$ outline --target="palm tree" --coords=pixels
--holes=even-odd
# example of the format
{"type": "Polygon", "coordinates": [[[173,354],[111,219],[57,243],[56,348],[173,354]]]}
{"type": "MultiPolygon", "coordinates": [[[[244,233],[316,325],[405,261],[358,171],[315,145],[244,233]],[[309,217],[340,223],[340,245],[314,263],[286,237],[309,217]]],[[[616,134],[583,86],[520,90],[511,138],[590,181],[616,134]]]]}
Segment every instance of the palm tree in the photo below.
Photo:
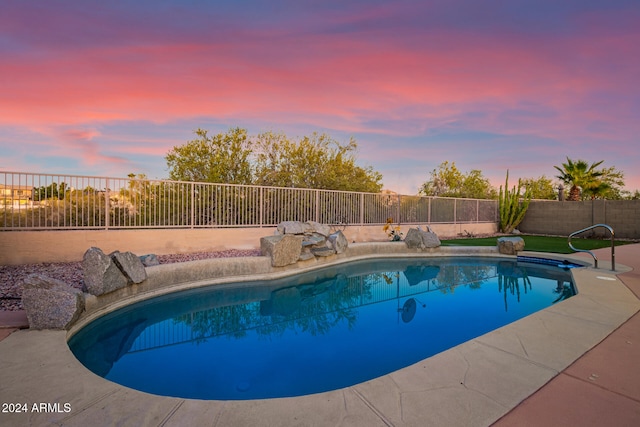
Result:
{"type": "Polygon", "coordinates": [[[606,198],[607,194],[612,190],[612,186],[608,183],[603,180],[597,180],[591,185],[583,189],[583,196],[586,196],[593,200],[597,198],[606,198]]]}
{"type": "Polygon", "coordinates": [[[567,162],[562,164],[562,168],[554,166],[561,174],[556,177],[566,184],[570,186],[568,201],[577,201],[581,199],[581,193],[586,195],[591,193],[595,190],[600,188],[604,184],[600,179],[604,172],[596,169],[603,161],[596,162],[590,165],[584,160],[573,161],[567,157],[567,162]]]}

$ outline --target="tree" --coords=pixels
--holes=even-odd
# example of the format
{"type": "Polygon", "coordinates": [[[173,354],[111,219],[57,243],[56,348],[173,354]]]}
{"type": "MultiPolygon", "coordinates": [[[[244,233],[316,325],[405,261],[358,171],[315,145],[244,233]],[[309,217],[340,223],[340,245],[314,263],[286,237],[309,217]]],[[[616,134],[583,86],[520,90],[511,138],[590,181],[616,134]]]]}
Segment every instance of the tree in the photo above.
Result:
{"type": "Polygon", "coordinates": [[[473,170],[465,175],[459,171],[454,162],[450,163],[446,161],[438,165],[438,169],[434,169],[431,173],[431,179],[423,184],[420,190],[421,194],[428,196],[474,198],[488,199],[496,197],[496,190],[491,185],[488,179],[483,176],[481,171],[477,170],[473,170]]]}
{"type": "Polygon", "coordinates": [[[431,180],[424,182],[419,192],[428,196],[446,196],[456,193],[457,189],[461,187],[464,178],[462,173],[457,168],[454,162],[450,164],[447,160],[439,165],[437,169],[432,170],[431,175],[431,180]]]}
{"type": "Polygon", "coordinates": [[[219,183],[248,184],[252,183],[251,163],[249,158],[251,153],[246,130],[239,128],[232,128],[225,134],[221,133],[214,136],[209,136],[206,130],[199,129],[195,132],[197,138],[181,146],[174,146],[165,157],[169,168],[170,179],[184,181],[211,182],[219,183]]]}
{"type": "Polygon", "coordinates": [[[254,141],[255,167],[255,183],[261,185],[284,187],[326,189],[369,192],[379,192],[382,187],[381,181],[382,175],[371,168],[363,168],[356,165],[355,153],[358,145],[352,137],[348,144],[343,145],[326,134],[313,133],[297,141],[290,140],[286,135],[267,132],[259,135],[254,141]]]}
{"type": "Polygon", "coordinates": [[[584,195],[592,199],[622,199],[622,194],[623,192],[622,187],[624,187],[624,174],[622,171],[618,171],[615,167],[611,167],[607,168],[600,169],[601,174],[600,178],[595,185],[584,190],[584,195]]]}
{"type": "Polygon", "coordinates": [[[227,133],[209,137],[206,131],[199,129],[196,133],[198,138],[182,146],[176,146],[165,157],[170,170],[170,178],[176,180],[210,182],[263,185],[280,187],[325,189],[369,192],[378,193],[382,187],[382,175],[370,167],[360,167],[356,163],[357,144],[353,138],[346,144],[342,144],[325,134],[314,133],[299,140],[292,140],[282,133],[266,132],[252,138],[248,137],[246,129],[232,128],[227,133]]]}
{"type": "Polygon", "coordinates": [[[640,190],[636,189],[633,193],[629,192],[627,193],[625,198],[629,200],[639,200],[640,198],[640,190]]]}
{"type": "Polygon", "coordinates": [[[539,199],[554,200],[557,196],[552,181],[544,175],[536,179],[530,178],[522,179],[522,185],[526,188],[531,190],[531,199],[539,199]]]}
{"type": "Polygon", "coordinates": [[[614,167],[597,169],[604,161],[595,162],[590,165],[585,160],[580,160],[574,161],[567,157],[567,163],[562,163],[562,167],[554,166],[561,174],[556,177],[571,187],[570,188],[568,200],[575,201],[587,198],[614,198],[615,194],[620,192],[620,187],[624,186],[624,176],[623,172],[619,171],[614,167]]]}
{"type": "Polygon", "coordinates": [[[54,182],[48,186],[42,186],[34,189],[34,201],[42,201],[50,199],[54,199],[63,200],[66,194],[70,190],[68,186],[64,181],[59,184],[56,182],[54,182]]]}
{"type": "Polygon", "coordinates": [[[494,199],[497,194],[495,189],[490,183],[488,179],[483,176],[481,171],[473,169],[464,177],[461,193],[460,197],[471,198],[490,199],[494,199]]]}

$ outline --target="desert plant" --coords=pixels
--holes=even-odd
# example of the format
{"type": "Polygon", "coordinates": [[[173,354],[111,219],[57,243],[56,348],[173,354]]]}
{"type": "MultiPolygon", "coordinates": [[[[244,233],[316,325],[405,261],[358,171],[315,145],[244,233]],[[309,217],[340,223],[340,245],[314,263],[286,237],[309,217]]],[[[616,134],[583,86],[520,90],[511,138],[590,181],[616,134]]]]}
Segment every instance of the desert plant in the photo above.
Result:
{"type": "Polygon", "coordinates": [[[518,185],[513,187],[510,192],[508,186],[509,173],[507,171],[504,189],[500,186],[499,196],[500,230],[504,233],[511,233],[520,223],[523,219],[530,203],[532,193],[530,188],[526,188],[523,195],[521,195],[523,185],[521,180],[518,181],[518,185]]]}
{"type": "Polygon", "coordinates": [[[394,227],[392,226],[393,220],[394,219],[390,217],[386,219],[386,223],[383,227],[383,231],[387,234],[391,241],[401,241],[403,233],[400,232],[400,226],[398,225],[394,227]]]}

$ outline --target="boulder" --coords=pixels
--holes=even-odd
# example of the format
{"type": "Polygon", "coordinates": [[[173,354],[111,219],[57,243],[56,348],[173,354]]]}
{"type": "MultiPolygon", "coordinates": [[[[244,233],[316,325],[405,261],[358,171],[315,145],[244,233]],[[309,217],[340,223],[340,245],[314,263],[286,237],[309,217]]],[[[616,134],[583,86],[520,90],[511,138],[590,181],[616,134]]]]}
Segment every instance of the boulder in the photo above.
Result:
{"type": "Polygon", "coordinates": [[[516,255],[518,251],[524,250],[525,245],[524,240],[520,237],[501,237],[497,239],[497,244],[499,253],[509,255],[516,255]]]}
{"type": "Polygon", "coordinates": [[[425,248],[435,248],[441,246],[441,242],[436,234],[436,233],[429,231],[422,231],[423,245],[424,243],[425,248]]]}
{"type": "Polygon", "coordinates": [[[83,258],[82,265],[85,287],[88,293],[98,296],[127,286],[129,282],[128,278],[122,273],[111,257],[103,253],[100,248],[92,247],[85,252],[83,258]]]}
{"type": "Polygon", "coordinates": [[[311,228],[312,232],[319,234],[325,237],[329,236],[331,234],[331,230],[329,225],[322,224],[314,221],[308,221],[306,224],[311,228]]]}
{"type": "Polygon", "coordinates": [[[315,258],[315,256],[311,251],[310,249],[306,248],[304,249],[303,249],[299,256],[299,261],[306,261],[315,258]]]}
{"type": "Polygon", "coordinates": [[[109,255],[115,264],[128,280],[129,284],[134,283],[140,283],[148,277],[144,266],[140,258],[131,252],[122,252],[116,251],[109,255]]]}
{"type": "Polygon", "coordinates": [[[159,260],[155,254],[149,254],[145,255],[139,256],[142,263],[145,267],[156,266],[160,264],[159,260]]]}
{"type": "Polygon", "coordinates": [[[441,243],[438,237],[434,232],[430,231],[426,231],[416,228],[410,228],[404,240],[408,248],[415,249],[435,248],[440,246],[441,243]]]}
{"type": "Polygon", "coordinates": [[[272,259],[272,266],[279,266],[287,265],[294,262],[287,257],[286,261],[281,259],[281,255],[277,256],[278,260],[274,261],[272,246],[277,243],[282,244],[278,238],[284,236],[296,236],[301,238],[301,250],[298,255],[297,259],[302,261],[311,259],[314,257],[324,257],[338,253],[342,253],[347,249],[348,241],[341,231],[331,234],[330,227],[326,225],[313,221],[304,222],[296,221],[284,221],[278,224],[275,236],[271,236],[263,241],[261,238],[261,247],[263,255],[270,255],[272,259]]]}
{"type": "Polygon", "coordinates": [[[303,237],[303,241],[302,243],[303,247],[312,246],[325,246],[326,244],[326,238],[320,235],[314,234],[310,236],[305,236],[303,237]]]}
{"type": "Polygon", "coordinates": [[[33,274],[25,278],[22,295],[22,301],[31,329],[67,329],[77,320],[84,309],[84,297],[82,292],[59,280],[37,274],[33,274]]]}
{"type": "Polygon", "coordinates": [[[339,254],[345,252],[348,246],[348,241],[344,235],[340,230],[328,236],[328,241],[330,242],[331,246],[335,252],[339,254]]]}
{"type": "Polygon", "coordinates": [[[298,221],[284,221],[279,223],[277,227],[278,234],[301,234],[310,233],[314,231],[309,224],[298,221]]]}
{"type": "Polygon", "coordinates": [[[336,252],[334,249],[327,247],[322,247],[318,248],[312,248],[311,251],[316,257],[325,257],[330,256],[336,254],[336,252]]]}
{"type": "Polygon", "coordinates": [[[407,233],[405,237],[404,241],[408,248],[412,248],[413,249],[417,248],[421,248],[422,242],[422,237],[418,229],[410,228],[407,233]]]}
{"type": "Polygon", "coordinates": [[[296,263],[301,255],[303,236],[299,235],[286,234],[282,235],[262,237],[260,240],[261,251],[262,255],[271,257],[271,263],[273,267],[280,267],[296,263]]]}

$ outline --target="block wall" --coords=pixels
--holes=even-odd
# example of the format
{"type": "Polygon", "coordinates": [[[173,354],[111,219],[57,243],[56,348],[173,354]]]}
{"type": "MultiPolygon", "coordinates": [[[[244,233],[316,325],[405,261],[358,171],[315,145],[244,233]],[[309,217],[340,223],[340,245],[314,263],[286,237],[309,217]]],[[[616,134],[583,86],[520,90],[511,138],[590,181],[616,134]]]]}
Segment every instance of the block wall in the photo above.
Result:
{"type": "MultiPolygon", "coordinates": [[[[640,200],[595,200],[574,202],[566,201],[531,201],[524,219],[518,228],[523,233],[558,235],[567,236],[573,232],[583,229],[595,224],[606,224],[614,228],[615,238],[640,239],[640,200]]],[[[608,237],[609,233],[604,229],[596,229],[592,235],[600,237],[608,237]]]]}

